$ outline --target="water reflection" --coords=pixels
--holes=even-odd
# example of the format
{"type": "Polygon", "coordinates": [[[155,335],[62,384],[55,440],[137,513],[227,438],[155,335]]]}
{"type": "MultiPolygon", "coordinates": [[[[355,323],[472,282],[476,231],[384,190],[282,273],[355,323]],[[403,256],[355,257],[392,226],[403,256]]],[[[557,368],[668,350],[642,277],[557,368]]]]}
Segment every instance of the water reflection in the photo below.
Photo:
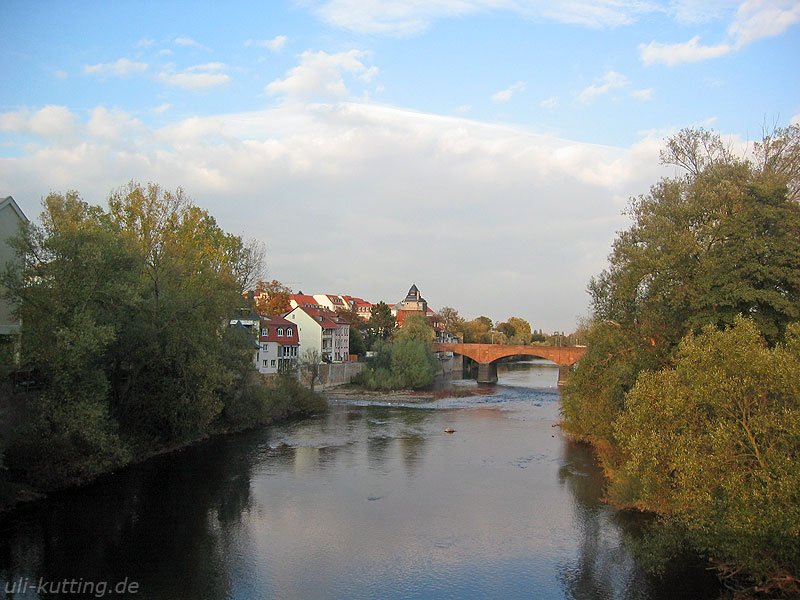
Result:
{"type": "Polygon", "coordinates": [[[1,586],[24,577],[136,580],[140,585],[139,599],[207,598],[665,598],[678,589],[695,598],[714,597],[666,580],[653,580],[639,569],[626,541],[632,529],[601,501],[603,479],[587,448],[566,442],[553,424],[558,418],[556,385],[541,385],[554,371],[529,373],[537,389],[525,388],[525,369],[517,366],[501,373],[501,385],[481,390],[481,395],[438,400],[416,407],[334,405],[327,417],[242,435],[198,446],[174,456],[157,459],[22,512],[0,524],[0,598],[12,598],[1,586]],[[452,436],[443,432],[447,426],[457,430],[452,436]]]}

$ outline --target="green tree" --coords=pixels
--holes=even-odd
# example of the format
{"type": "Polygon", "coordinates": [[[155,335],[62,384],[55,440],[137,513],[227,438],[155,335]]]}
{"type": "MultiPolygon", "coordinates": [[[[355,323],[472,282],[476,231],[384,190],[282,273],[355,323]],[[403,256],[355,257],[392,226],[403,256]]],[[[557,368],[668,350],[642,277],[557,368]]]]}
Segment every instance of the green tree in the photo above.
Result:
{"type": "Polygon", "coordinates": [[[211,215],[190,203],[180,188],[173,194],[152,183],[145,187],[132,183],[111,195],[109,202],[109,220],[119,236],[137,249],[143,263],[138,288],[140,301],[133,314],[123,320],[124,330],[113,351],[113,395],[114,407],[122,422],[143,436],[163,440],[191,440],[212,425],[223,409],[222,397],[230,390],[230,376],[220,365],[224,355],[231,352],[220,332],[222,325],[241,303],[241,290],[251,275],[242,271],[240,263],[247,250],[242,240],[221,230],[211,215]]]}
{"type": "Polygon", "coordinates": [[[491,331],[493,327],[493,321],[486,316],[482,316],[465,323],[463,327],[465,343],[492,343],[492,338],[491,331]]]}
{"type": "MultiPolygon", "coordinates": [[[[780,340],[787,324],[800,317],[800,205],[788,199],[787,179],[773,174],[781,169],[772,162],[771,171],[731,155],[714,133],[687,130],[670,140],[662,160],[687,168],[686,176],[660,180],[647,194],[631,201],[632,226],[615,239],[609,267],[589,283],[597,327],[590,328],[587,345],[605,348],[605,356],[591,351],[577,367],[588,372],[613,366],[619,357],[634,370],[619,383],[608,382],[610,388],[600,390],[590,377],[575,379],[565,392],[565,404],[584,404],[589,412],[596,396],[615,398],[608,406],[624,407],[624,394],[632,387],[640,370],[659,369],[667,363],[682,337],[707,325],[722,327],[732,324],[737,314],[750,315],[771,344],[780,340]],[[608,345],[607,324],[617,328],[614,348],[608,345]]],[[[578,433],[580,426],[568,418],[565,426],[578,433]]],[[[587,435],[596,435],[595,431],[581,431],[587,435]]],[[[582,411],[567,409],[575,416],[582,411]]]]}
{"type": "Polygon", "coordinates": [[[396,328],[396,321],[391,312],[391,308],[384,302],[382,301],[372,307],[371,311],[371,315],[367,323],[367,330],[370,341],[377,339],[387,340],[392,337],[396,328]]]}
{"type": "Polygon", "coordinates": [[[117,307],[135,305],[138,264],[135,250],[111,231],[101,210],[84,203],[74,191],[64,195],[52,194],[45,199],[41,226],[32,225],[13,243],[25,261],[20,270],[6,273],[5,283],[18,308],[22,323],[20,335],[21,363],[44,379],[44,391],[31,400],[29,418],[15,442],[16,467],[23,468],[32,480],[44,487],[52,486],[58,478],[66,482],[78,481],[126,460],[128,449],[119,437],[107,403],[110,382],[105,369],[108,351],[118,336],[120,325],[116,316],[117,307]]]}
{"type": "Polygon", "coordinates": [[[753,161],[734,156],[713,132],[685,130],[670,140],[661,160],[685,168],[684,176],[660,180],[647,194],[631,201],[632,226],[616,238],[607,269],[589,283],[595,315],[586,332],[587,351],[562,393],[563,426],[570,434],[595,442],[611,481],[609,495],[614,501],[664,513],[683,530],[694,547],[715,557],[723,572],[749,573],[758,585],[797,585],[797,503],[798,474],[793,465],[797,452],[797,417],[796,358],[786,353],[797,346],[796,322],[800,314],[800,206],[795,200],[798,180],[800,128],[792,127],[755,146],[760,155],[753,161]]]}
{"type": "Polygon", "coordinates": [[[432,384],[438,368],[438,363],[431,349],[430,342],[410,337],[395,339],[392,347],[391,360],[391,370],[396,387],[416,389],[432,384]]]}
{"type": "Polygon", "coordinates": [[[395,334],[395,340],[416,340],[430,344],[435,340],[435,333],[433,329],[429,324],[425,315],[419,314],[411,314],[404,320],[403,325],[395,334]]]}
{"type": "MultiPolygon", "coordinates": [[[[242,407],[244,391],[252,397],[252,345],[247,349],[225,332],[226,319],[241,302],[241,290],[259,270],[257,247],[222,231],[208,213],[192,205],[180,190],[171,194],[152,184],[145,187],[133,183],[110,195],[108,211],[84,202],[75,192],[47,196],[39,225],[32,224],[14,243],[25,262],[18,270],[6,273],[3,279],[18,306],[23,325],[20,334],[21,364],[35,375],[39,388],[25,405],[28,414],[24,426],[8,448],[8,463],[41,488],[81,481],[124,462],[132,455],[191,440],[227,425],[225,420],[236,412],[226,402],[242,407]]],[[[246,400],[257,407],[263,398],[246,400]]]]}
{"type": "Polygon", "coordinates": [[[508,320],[508,324],[513,328],[514,332],[509,338],[509,343],[520,345],[530,344],[532,335],[530,323],[526,320],[520,317],[510,317],[508,320]]]}
{"type": "Polygon", "coordinates": [[[686,531],[694,546],[708,552],[725,571],[742,570],[762,589],[800,593],[800,464],[796,461],[800,447],[800,323],[790,327],[786,344],[769,349],[753,320],[737,317],[734,326],[724,332],[708,326],[700,336],[687,335],[676,355],[673,368],[642,374],[626,399],[626,409],[614,426],[624,459],[621,475],[612,494],[633,492],[636,506],[662,513],[686,531]]]}
{"type": "Polygon", "coordinates": [[[505,337],[509,339],[513,338],[515,336],[516,330],[512,324],[508,322],[502,322],[495,325],[495,330],[500,333],[505,337]]]}

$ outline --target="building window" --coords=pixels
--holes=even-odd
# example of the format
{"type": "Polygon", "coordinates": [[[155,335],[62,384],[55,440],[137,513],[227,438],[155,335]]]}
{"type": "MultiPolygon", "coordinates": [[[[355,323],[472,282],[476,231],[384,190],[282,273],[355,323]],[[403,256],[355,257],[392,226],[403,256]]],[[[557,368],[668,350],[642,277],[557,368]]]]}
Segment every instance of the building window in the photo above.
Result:
{"type": "Polygon", "coordinates": [[[263,360],[263,366],[266,367],[267,367],[268,363],[267,359],[263,360]]]}
{"type": "Polygon", "coordinates": [[[271,367],[275,367],[276,365],[276,360],[274,359],[272,360],[271,361],[271,367]]]}
{"type": "Polygon", "coordinates": [[[287,328],[287,336],[292,336],[293,334],[293,329],[291,328],[287,328]]]}
{"type": "Polygon", "coordinates": [[[283,337],[283,328],[279,327],[277,330],[277,334],[279,337],[283,337]]]}
{"type": "Polygon", "coordinates": [[[267,335],[268,337],[268,328],[262,328],[261,331],[261,335],[266,337],[267,335]]]}

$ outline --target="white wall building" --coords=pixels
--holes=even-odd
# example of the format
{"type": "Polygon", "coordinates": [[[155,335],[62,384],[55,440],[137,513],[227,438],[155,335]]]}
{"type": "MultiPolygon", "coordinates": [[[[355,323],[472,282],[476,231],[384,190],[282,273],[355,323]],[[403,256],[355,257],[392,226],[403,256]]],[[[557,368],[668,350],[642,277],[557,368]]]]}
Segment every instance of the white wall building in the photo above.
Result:
{"type": "Polygon", "coordinates": [[[345,362],[349,360],[349,324],[343,319],[331,311],[323,309],[298,306],[285,315],[285,319],[297,324],[299,332],[299,342],[302,353],[309,349],[316,349],[324,362],[345,362]]]}
{"type": "MultiPolygon", "coordinates": [[[[8,243],[9,238],[18,235],[20,225],[28,223],[28,219],[11,196],[0,199],[0,272],[5,270],[6,264],[20,260],[15,251],[8,243]]],[[[9,335],[18,331],[20,326],[19,320],[13,317],[13,306],[4,298],[0,289],[0,335],[9,335]]]]}

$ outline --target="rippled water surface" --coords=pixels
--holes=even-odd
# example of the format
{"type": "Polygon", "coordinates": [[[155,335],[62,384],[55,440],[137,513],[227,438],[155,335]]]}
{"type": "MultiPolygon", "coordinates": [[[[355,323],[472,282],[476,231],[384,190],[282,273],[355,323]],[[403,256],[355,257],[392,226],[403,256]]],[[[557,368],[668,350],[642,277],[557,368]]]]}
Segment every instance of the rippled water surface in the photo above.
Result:
{"type": "Polygon", "coordinates": [[[559,396],[554,366],[533,361],[501,370],[499,385],[480,389],[472,381],[455,382],[460,396],[406,406],[356,397],[336,402],[326,417],[225,438],[143,464],[25,510],[0,523],[0,598],[99,597],[97,582],[136,584],[136,593],[104,596],[157,599],[354,598],[715,598],[719,593],[713,577],[701,568],[683,567],[656,578],[645,574],[629,549],[638,521],[600,504],[603,480],[587,448],[567,442],[556,426],[559,396]],[[36,593],[37,584],[68,579],[83,585],[84,595],[36,593]]]}

